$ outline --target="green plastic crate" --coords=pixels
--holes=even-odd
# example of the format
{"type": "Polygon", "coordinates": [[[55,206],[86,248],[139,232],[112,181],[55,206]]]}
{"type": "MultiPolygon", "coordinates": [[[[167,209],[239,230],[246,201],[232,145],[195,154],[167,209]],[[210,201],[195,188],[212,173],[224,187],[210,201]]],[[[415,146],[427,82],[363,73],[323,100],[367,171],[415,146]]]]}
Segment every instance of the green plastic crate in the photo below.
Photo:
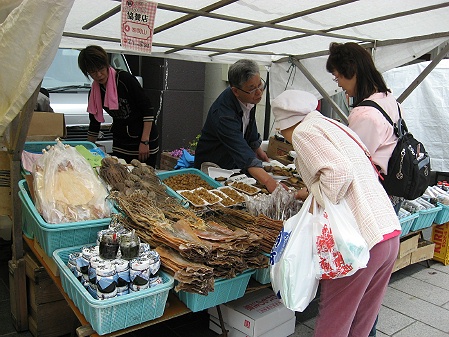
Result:
{"type": "MultiPolygon", "coordinates": [[[[270,266],[268,261],[268,266],[265,268],[260,269],[256,269],[254,274],[251,277],[261,284],[266,284],[271,283],[270,272],[270,266]]],[[[263,253],[261,253],[269,258],[271,254],[263,253]]]]}
{"type": "Polygon", "coordinates": [[[38,212],[30,196],[26,180],[21,180],[19,183],[19,195],[22,205],[22,231],[30,239],[36,238],[39,243],[47,255],[51,256],[56,249],[81,245],[96,241],[98,231],[108,228],[111,218],[106,218],[93,220],[55,224],[50,224],[46,222],[38,212]]]}
{"type": "Polygon", "coordinates": [[[96,332],[100,335],[109,333],[123,329],[155,319],[163,315],[168,296],[169,290],[173,288],[174,278],[160,269],[159,273],[162,278],[164,283],[147,289],[121,296],[105,300],[94,299],[81,283],[74,275],[67,266],[68,258],[69,254],[80,251],[82,246],[59,249],[53,252],[53,257],[59,269],[61,282],[62,286],[64,290],[96,332]]]}
{"type": "MultiPolygon", "coordinates": [[[[176,175],[187,174],[193,174],[197,175],[207,182],[212,188],[217,188],[222,186],[221,184],[210,177],[204,173],[200,170],[193,168],[189,168],[185,169],[181,169],[159,173],[157,175],[163,183],[165,179],[176,175]]],[[[171,188],[164,184],[166,187],[167,193],[172,196],[185,202],[185,206],[188,207],[189,204],[187,200],[171,188]]]]}
{"type": "Polygon", "coordinates": [[[434,220],[434,223],[441,225],[447,222],[449,222],[449,205],[445,205],[440,203],[437,204],[443,208],[437,213],[437,214],[434,220]]]}
{"type": "Polygon", "coordinates": [[[250,277],[256,271],[252,270],[248,270],[230,279],[221,279],[215,280],[214,291],[207,294],[209,295],[203,295],[184,291],[180,291],[176,294],[182,302],[193,312],[197,312],[225,303],[243,296],[248,285],[250,277]]]}
{"type": "Polygon", "coordinates": [[[414,221],[411,227],[411,231],[415,231],[426,228],[432,226],[434,220],[438,212],[441,211],[442,207],[440,206],[434,206],[436,207],[418,211],[419,215],[414,221]]]}
{"type": "Polygon", "coordinates": [[[401,237],[404,236],[409,233],[415,219],[419,217],[419,213],[414,213],[400,219],[401,229],[402,227],[401,233],[401,237]]]}

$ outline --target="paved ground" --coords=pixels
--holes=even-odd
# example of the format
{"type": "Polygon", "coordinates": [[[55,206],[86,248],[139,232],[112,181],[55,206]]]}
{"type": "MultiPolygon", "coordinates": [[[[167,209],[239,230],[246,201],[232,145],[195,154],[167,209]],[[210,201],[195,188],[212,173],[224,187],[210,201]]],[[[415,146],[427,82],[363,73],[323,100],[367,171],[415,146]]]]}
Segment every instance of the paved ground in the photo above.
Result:
{"type": "MultiPolygon", "coordinates": [[[[449,267],[434,261],[430,261],[430,267],[425,263],[414,264],[398,271],[393,274],[379,315],[378,332],[377,337],[449,337],[449,267]]],[[[179,318],[170,320],[126,335],[129,337],[147,336],[184,337],[196,336],[203,337],[218,336],[208,329],[208,316],[206,311],[184,315],[179,318]]],[[[0,264],[0,337],[32,336],[29,331],[18,333],[14,330],[11,320],[9,298],[9,287],[7,257],[1,256],[0,264]]],[[[315,300],[304,313],[297,313],[297,323],[295,333],[290,336],[299,337],[312,336],[314,323],[317,312],[317,304],[315,300]]]]}

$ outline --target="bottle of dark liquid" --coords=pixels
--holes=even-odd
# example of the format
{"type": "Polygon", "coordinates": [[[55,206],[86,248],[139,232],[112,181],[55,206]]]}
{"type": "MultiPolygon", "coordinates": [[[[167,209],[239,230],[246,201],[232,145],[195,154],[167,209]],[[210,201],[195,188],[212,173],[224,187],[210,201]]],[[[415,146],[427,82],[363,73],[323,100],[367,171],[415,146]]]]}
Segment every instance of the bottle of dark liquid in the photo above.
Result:
{"type": "Polygon", "coordinates": [[[100,256],[104,259],[114,259],[117,257],[117,253],[119,248],[119,239],[117,233],[114,231],[109,231],[111,230],[103,232],[103,233],[100,239],[99,250],[100,256]]]}
{"type": "Polygon", "coordinates": [[[126,260],[130,260],[135,258],[139,255],[140,245],[140,240],[138,236],[133,229],[132,231],[125,233],[121,234],[120,239],[120,244],[121,258],[126,260]]]}

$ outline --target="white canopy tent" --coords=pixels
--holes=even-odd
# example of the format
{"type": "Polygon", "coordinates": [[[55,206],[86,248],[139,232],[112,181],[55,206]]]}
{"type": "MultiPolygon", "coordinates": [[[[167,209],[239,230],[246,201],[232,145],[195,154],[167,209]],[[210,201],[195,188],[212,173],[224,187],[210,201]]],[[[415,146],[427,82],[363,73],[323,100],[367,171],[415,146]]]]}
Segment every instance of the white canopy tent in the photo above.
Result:
{"type": "MultiPolygon", "coordinates": [[[[240,58],[251,58],[262,64],[269,66],[276,62],[271,69],[272,80],[272,98],[284,90],[289,75],[286,71],[291,63],[291,56],[300,61],[330,95],[335,92],[335,85],[325,70],[324,65],[329,44],[334,41],[341,42],[353,41],[373,48],[377,65],[382,72],[413,60],[449,39],[449,21],[445,19],[449,14],[449,2],[434,0],[430,1],[346,0],[337,1],[317,0],[312,1],[258,0],[203,0],[191,1],[172,0],[159,3],[155,23],[152,56],[209,62],[232,63],[240,58]]],[[[75,0],[65,26],[61,43],[62,47],[80,48],[93,43],[100,44],[108,50],[125,51],[120,45],[120,2],[108,0],[96,0],[94,4],[88,0],[75,0]]],[[[294,86],[307,89],[308,83],[299,77],[294,86]]]]}
{"type": "MultiPolygon", "coordinates": [[[[449,40],[449,2],[438,0],[421,1],[417,0],[398,1],[380,0],[348,0],[332,1],[324,0],[302,1],[272,0],[201,0],[192,1],[168,0],[159,3],[156,15],[153,42],[152,56],[206,62],[231,63],[241,58],[252,58],[262,65],[270,66],[270,93],[273,98],[287,87],[308,90],[321,97],[336,93],[336,87],[324,66],[329,43],[334,41],[341,42],[353,41],[373,48],[373,55],[380,70],[385,71],[411,61],[449,40]],[[315,86],[300,72],[287,72],[293,62],[298,67],[303,66],[312,78],[316,80],[315,86]]],[[[66,22],[64,15],[55,15],[50,18],[53,27],[58,22],[64,24],[59,48],[83,48],[90,44],[99,44],[109,51],[134,52],[124,50],[120,44],[120,1],[112,0],[44,0],[39,2],[39,7],[53,9],[60,5],[70,9],[66,22]]],[[[57,39],[44,50],[31,50],[29,59],[22,57],[14,63],[11,71],[24,72],[23,62],[40,64],[42,69],[36,75],[32,84],[40,81],[54,55],[57,39]]],[[[33,6],[34,0],[5,0],[0,8],[0,20],[4,20],[14,6],[33,6]]],[[[22,21],[37,25],[42,16],[22,17],[22,21]]],[[[31,34],[38,41],[49,33],[42,28],[31,34]]],[[[6,107],[2,106],[0,117],[4,116],[6,107]]],[[[8,49],[2,48],[2,59],[8,49]]],[[[32,92],[28,90],[24,94],[30,96],[32,92]]],[[[4,128],[0,124],[0,135],[4,128]]]]}

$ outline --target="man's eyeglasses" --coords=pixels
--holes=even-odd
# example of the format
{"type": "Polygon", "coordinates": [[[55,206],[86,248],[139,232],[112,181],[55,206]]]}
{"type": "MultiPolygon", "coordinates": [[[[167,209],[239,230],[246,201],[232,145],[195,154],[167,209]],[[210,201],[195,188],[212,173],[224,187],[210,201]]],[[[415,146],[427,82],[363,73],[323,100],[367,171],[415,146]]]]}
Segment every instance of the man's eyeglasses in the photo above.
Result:
{"type": "Polygon", "coordinates": [[[267,85],[265,81],[261,78],[261,82],[259,86],[254,89],[247,91],[235,86],[235,88],[247,94],[251,95],[255,93],[257,89],[258,90],[263,91],[265,90],[267,85]]]}

